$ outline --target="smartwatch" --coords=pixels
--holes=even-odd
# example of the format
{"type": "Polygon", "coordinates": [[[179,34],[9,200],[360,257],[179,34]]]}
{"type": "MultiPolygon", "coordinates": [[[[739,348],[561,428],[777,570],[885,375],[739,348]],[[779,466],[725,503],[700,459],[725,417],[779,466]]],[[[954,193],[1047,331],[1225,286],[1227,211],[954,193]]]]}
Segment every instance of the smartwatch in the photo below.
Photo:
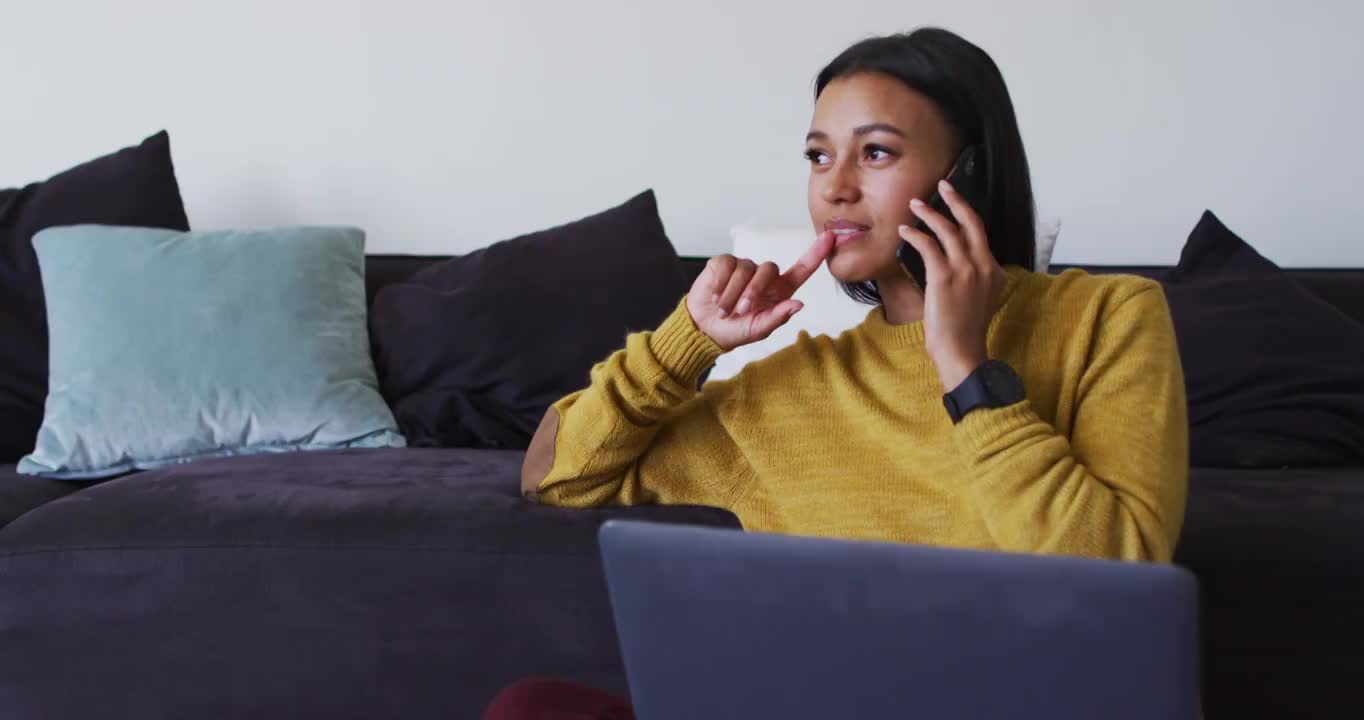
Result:
{"type": "Polygon", "coordinates": [[[943,396],[943,403],[953,423],[957,425],[966,414],[975,409],[1005,407],[1022,401],[1025,397],[1021,378],[1008,364],[998,360],[990,359],[981,364],[954,389],[943,396]]]}

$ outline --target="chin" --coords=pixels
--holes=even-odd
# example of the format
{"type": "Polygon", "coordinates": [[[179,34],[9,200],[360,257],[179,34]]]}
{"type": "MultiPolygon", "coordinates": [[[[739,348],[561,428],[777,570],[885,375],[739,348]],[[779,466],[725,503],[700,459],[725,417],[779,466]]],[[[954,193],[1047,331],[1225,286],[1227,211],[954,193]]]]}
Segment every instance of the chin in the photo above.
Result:
{"type": "Polygon", "coordinates": [[[830,274],[839,282],[856,283],[871,281],[883,276],[887,273],[887,268],[897,262],[892,253],[888,262],[885,253],[873,253],[864,248],[838,248],[828,259],[827,263],[830,274]]]}

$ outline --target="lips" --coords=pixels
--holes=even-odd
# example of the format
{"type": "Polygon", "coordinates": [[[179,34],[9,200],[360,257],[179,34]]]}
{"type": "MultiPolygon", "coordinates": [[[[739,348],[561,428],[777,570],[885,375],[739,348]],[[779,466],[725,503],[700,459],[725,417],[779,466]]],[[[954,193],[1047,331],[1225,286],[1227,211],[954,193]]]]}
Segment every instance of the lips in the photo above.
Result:
{"type": "Polygon", "coordinates": [[[838,219],[825,222],[825,230],[834,232],[835,238],[835,248],[864,237],[869,230],[870,226],[843,219],[838,219]]]}

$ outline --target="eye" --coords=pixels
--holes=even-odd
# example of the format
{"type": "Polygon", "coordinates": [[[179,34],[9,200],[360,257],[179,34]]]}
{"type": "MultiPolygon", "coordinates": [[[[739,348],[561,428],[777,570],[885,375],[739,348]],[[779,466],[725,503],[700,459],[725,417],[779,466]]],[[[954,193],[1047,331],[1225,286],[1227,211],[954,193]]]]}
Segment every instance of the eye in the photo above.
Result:
{"type": "Polygon", "coordinates": [[[885,146],[874,145],[868,145],[864,147],[864,153],[868,160],[874,161],[888,159],[897,155],[885,146]]]}
{"type": "Polygon", "coordinates": [[[828,160],[827,155],[821,151],[813,148],[809,148],[802,154],[807,160],[816,165],[820,165],[827,164],[828,160]]]}

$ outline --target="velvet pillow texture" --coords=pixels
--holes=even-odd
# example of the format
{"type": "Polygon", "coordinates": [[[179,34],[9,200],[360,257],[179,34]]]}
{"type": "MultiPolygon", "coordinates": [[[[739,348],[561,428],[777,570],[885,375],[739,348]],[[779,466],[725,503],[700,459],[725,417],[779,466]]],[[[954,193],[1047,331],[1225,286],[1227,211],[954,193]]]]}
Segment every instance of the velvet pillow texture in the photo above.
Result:
{"type": "Polygon", "coordinates": [[[508,240],[425,268],[407,281],[387,286],[376,295],[370,318],[375,360],[381,387],[408,442],[414,446],[525,448],[549,405],[588,384],[590,368],[624,346],[627,333],[657,328],[688,290],[680,261],[665,233],[651,189],[614,208],[570,223],[508,240]]]}
{"type": "Polygon", "coordinates": [[[398,447],[405,444],[378,390],[366,326],[363,231],[353,228],[310,227],[190,233],[156,229],[86,225],[45,229],[34,238],[44,282],[50,330],[51,388],[35,450],[19,462],[20,473],[64,479],[92,479],[219,456],[355,447],[398,447]]]}
{"type": "Polygon", "coordinates": [[[168,134],[163,130],[135,146],[103,156],[22,188],[0,189],[0,424],[0,464],[13,463],[33,448],[43,414],[48,384],[48,337],[43,289],[38,261],[30,241],[37,232],[49,227],[84,223],[140,226],[184,230],[190,229],[172,164],[168,134]]]}
{"type": "Polygon", "coordinates": [[[1364,466],[1364,326],[1306,289],[1225,226],[1210,212],[1206,211],[1188,239],[1177,265],[1162,277],[1176,331],[1186,380],[1190,427],[1191,464],[1199,467],[1364,466]]]}

